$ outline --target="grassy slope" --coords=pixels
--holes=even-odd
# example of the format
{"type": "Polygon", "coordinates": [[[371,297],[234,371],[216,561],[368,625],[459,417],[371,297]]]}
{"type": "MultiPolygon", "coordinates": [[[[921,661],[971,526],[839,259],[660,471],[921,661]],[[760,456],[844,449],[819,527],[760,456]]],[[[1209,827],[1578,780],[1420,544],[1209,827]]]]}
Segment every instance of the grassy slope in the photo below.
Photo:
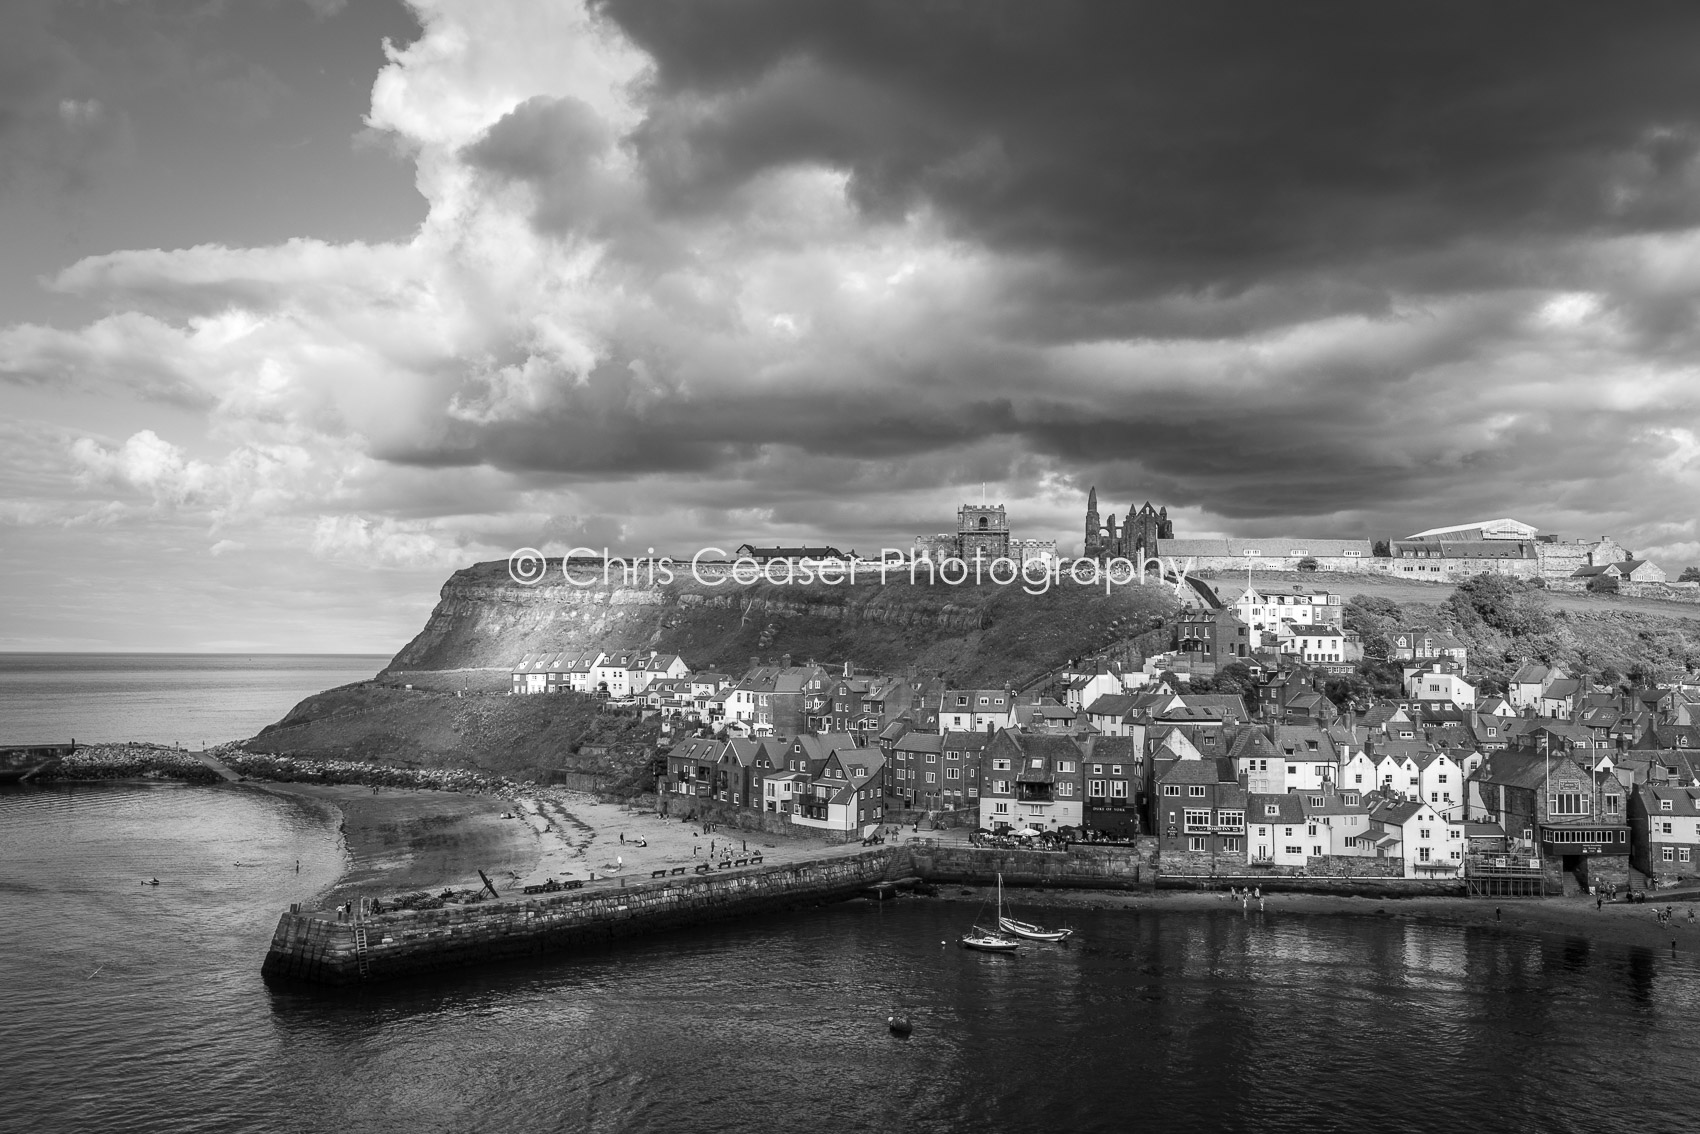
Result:
{"type": "Polygon", "coordinates": [[[1421,628],[1451,627],[1470,650],[1471,668],[1503,680],[1525,659],[1560,664],[1572,672],[1596,673],[1607,664],[1624,673],[1637,663],[1654,666],[1667,676],[1700,670],[1700,607],[1688,604],[1588,594],[1546,594],[1542,597],[1555,617],[1550,633],[1515,637],[1484,626],[1459,628],[1443,605],[1454,589],[1450,585],[1418,583],[1357,575],[1332,588],[1346,596],[1371,595],[1399,603],[1404,617],[1390,621],[1421,628]]]}
{"type": "Polygon", "coordinates": [[[478,769],[524,779],[558,770],[623,774],[646,756],[656,740],[656,727],[626,715],[600,712],[592,700],[574,695],[516,697],[500,694],[459,696],[450,691],[417,688],[410,690],[386,682],[365,682],[325,691],[301,702],[283,720],[267,728],[245,745],[252,751],[369,760],[418,766],[478,769]],[[611,744],[610,756],[586,756],[575,753],[577,745],[611,744]]]}

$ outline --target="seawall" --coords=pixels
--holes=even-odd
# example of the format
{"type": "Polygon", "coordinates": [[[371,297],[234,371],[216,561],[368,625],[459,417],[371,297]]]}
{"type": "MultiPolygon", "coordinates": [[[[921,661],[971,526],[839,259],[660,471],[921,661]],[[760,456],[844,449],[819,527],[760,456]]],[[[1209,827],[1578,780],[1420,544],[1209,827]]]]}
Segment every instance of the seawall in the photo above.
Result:
{"type": "Polygon", "coordinates": [[[621,937],[693,925],[807,903],[848,898],[878,882],[901,877],[908,862],[904,849],[894,847],[782,865],[744,867],[702,875],[674,875],[543,896],[494,900],[433,910],[402,910],[367,916],[358,925],[337,920],[330,912],[286,913],[281,917],[262,969],[264,975],[335,985],[387,980],[437,969],[605,944],[621,937]],[[365,931],[364,966],[356,933],[365,931]]]}

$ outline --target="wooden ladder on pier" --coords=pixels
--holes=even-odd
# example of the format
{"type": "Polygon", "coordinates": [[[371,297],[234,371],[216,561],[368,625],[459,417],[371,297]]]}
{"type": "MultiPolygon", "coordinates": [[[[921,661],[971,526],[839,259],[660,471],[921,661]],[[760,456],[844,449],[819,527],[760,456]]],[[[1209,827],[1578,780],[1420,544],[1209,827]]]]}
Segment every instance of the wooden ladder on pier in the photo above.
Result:
{"type": "Polygon", "coordinates": [[[357,923],[354,928],[354,940],[356,951],[358,973],[362,980],[368,979],[370,962],[369,956],[367,931],[364,925],[357,923]]]}

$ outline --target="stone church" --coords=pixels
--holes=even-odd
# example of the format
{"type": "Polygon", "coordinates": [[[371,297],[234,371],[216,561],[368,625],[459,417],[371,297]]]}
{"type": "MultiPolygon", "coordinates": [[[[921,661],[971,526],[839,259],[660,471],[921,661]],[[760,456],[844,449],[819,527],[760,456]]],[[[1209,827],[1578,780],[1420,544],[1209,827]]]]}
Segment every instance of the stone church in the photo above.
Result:
{"type": "Polygon", "coordinates": [[[1136,514],[1131,508],[1120,528],[1113,512],[1101,524],[1097,503],[1096,490],[1094,486],[1089,493],[1085,523],[1084,557],[1105,560],[1120,558],[1136,563],[1158,554],[1158,541],[1175,539],[1172,521],[1168,519],[1166,506],[1155,510],[1148,500],[1136,514]]]}
{"type": "Polygon", "coordinates": [[[959,508],[956,534],[916,537],[913,554],[937,562],[949,559],[992,561],[1005,558],[1024,564],[1032,559],[1049,560],[1055,558],[1057,541],[1013,538],[1004,505],[965,505],[959,508]]]}

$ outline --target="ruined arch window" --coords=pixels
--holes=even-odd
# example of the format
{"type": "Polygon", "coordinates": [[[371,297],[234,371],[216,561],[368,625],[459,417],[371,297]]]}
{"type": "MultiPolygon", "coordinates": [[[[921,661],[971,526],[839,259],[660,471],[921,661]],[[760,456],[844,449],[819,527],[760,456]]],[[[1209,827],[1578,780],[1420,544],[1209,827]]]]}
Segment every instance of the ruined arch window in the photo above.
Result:
{"type": "Polygon", "coordinates": [[[989,523],[988,518],[984,517],[979,517],[979,528],[987,528],[989,523]]]}

